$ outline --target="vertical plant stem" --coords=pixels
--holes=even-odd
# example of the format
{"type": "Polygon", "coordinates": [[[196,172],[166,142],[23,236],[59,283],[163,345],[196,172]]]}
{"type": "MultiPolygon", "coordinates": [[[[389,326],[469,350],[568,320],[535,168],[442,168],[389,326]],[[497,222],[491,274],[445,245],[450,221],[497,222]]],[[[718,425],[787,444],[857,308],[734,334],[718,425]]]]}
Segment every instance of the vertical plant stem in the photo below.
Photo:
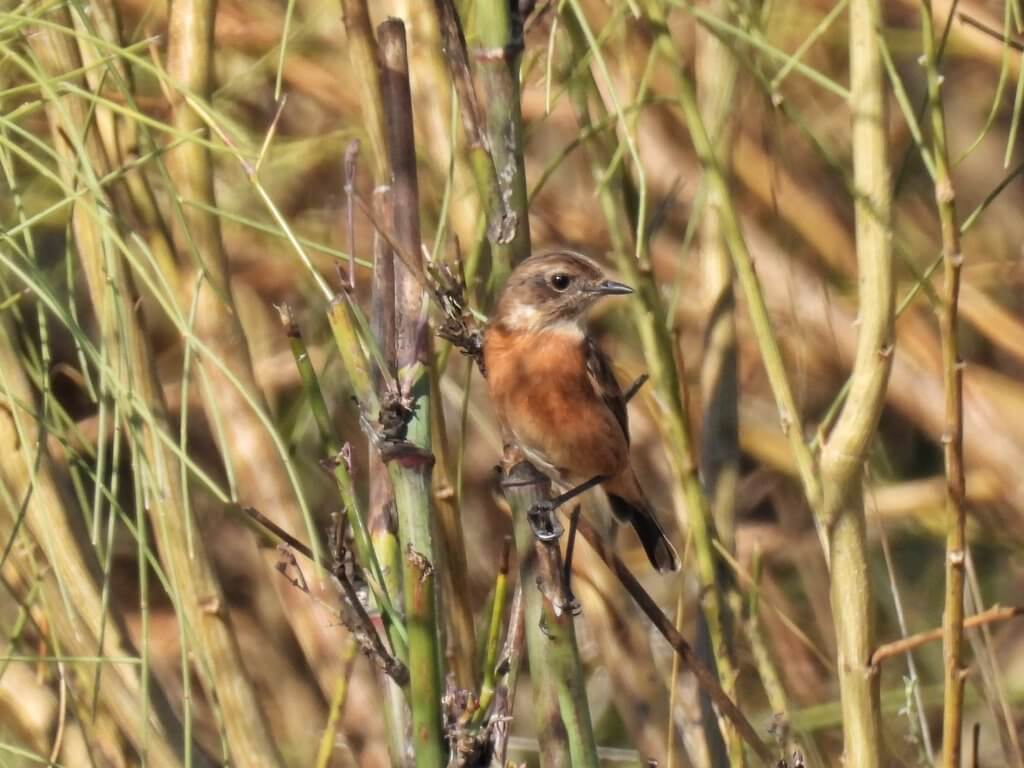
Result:
{"type": "MultiPolygon", "coordinates": [[[[708,134],[696,106],[692,85],[685,74],[679,70],[680,102],[696,151],[707,173],[710,190],[718,195],[723,228],[780,415],[783,431],[788,435],[804,490],[823,536],[827,537],[826,554],[832,562],[832,607],[837,636],[846,761],[854,766],[877,766],[881,757],[877,684],[869,664],[874,632],[860,477],[864,460],[882,410],[892,354],[893,289],[890,232],[890,192],[884,116],[883,72],[876,31],[881,22],[877,4],[872,0],[852,1],[850,34],[856,224],[861,327],[849,398],[822,453],[819,479],[813,457],[803,436],[802,424],[777,341],[725,179],[717,168],[708,134]]],[[[668,51],[669,38],[660,37],[668,51]]]]}
{"type": "MultiPolygon", "coordinates": [[[[76,507],[61,489],[57,473],[29,406],[34,400],[30,384],[15,349],[12,324],[5,318],[0,325],[0,445],[3,449],[0,464],[0,541],[10,542],[18,527],[17,515],[25,514],[18,535],[34,542],[47,561],[46,574],[41,580],[41,588],[51,590],[49,603],[60,616],[48,616],[51,631],[59,636],[59,643],[71,652],[86,655],[130,656],[136,653],[127,640],[123,619],[113,606],[104,603],[99,580],[99,567],[81,529],[77,531],[72,512],[76,507]]],[[[81,676],[86,686],[97,676],[98,703],[115,717],[130,743],[155,766],[177,766],[183,730],[156,682],[143,680],[137,667],[126,665],[92,665],[81,676]],[[137,704],[144,686],[148,686],[151,705],[147,713],[137,704]]],[[[194,764],[203,764],[204,756],[196,754],[194,764]]]]}
{"type": "Polygon", "coordinates": [[[316,760],[316,768],[329,768],[335,744],[338,735],[338,729],[345,707],[349,690],[349,683],[359,647],[354,637],[350,636],[341,654],[343,665],[343,675],[338,679],[332,698],[327,719],[318,749],[316,760]]]}
{"type": "Polygon", "coordinates": [[[516,236],[517,220],[502,192],[489,139],[483,121],[473,82],[464,33],[454,0],[434,0],[443,49],[452,83],[456,91],[464,130],[468,160],[481,201],[487,212],[487,232],[489,241],[501,249],[516,236]]]}
{"type": "MultiPolygon", "coordinates": [[[[203,400],[210,422],[219,421],[223,428],[214,431],[221,453],[237,480],[237,503],[259,507],[286,530],[305,530],[314,553],[321,554],[320,537],[265,423],[267,406],[256,378],[247,337],[235,298],[240,288],[232,279],[216,208],[213,156],[208,148],[196,141],[183,141],[167,155],[167,169],[176,194],[188,204],[180,206],[174,230],[180,260],[192,265],[191,276],[181,281],[182,286],[198,285],[195,298],[190,290],[180,292],[179,303],[184,307],[196,301],[195,334],[227,370],[199,357],[193,381],[207,380],[214,395],[203,400]]],[[[330,696],[343,670],[337,652],[337,632],[325,607],[273,573],[278,554],[268,549],[260,557],[248,549],[254,589],[277,594],[254,602],[261,608],[263,621],[288,622],[318,683],[324,700],[330,696]]],[[[194,109],[192,99],[207,101],[212,89],[214,0],[174,0],[170,7],[167,68],[169,75],[191,98],[179,93],[173,107],[173,125],[183,135],[208,136],[205,118],[194,109]]],[[[310,588],[325,599],[330,590],[319,567],[311,571],[310,588]]]]}
{"type": "MultiPolygon", "coordinates": [[[[371,445],[369,459],[369,505],[367,523],[374,552],[380,564],[386,592],[396,604],[401,604],[403,591],[400,546],[398,540],[394,495],[387,469],[376,446],[371,445]]],[[[389,372],[395,370],[395,257],[384,237],[375,230],[373,241],[373,265],[370,327],[389,372]]],[[[405,693],[390,676],[378,672],[378,679],[385,696],[385,718],[389,750],[393,762],[399,764],[405,760],[404,736],[409,730],[410,713],[405,693]]],[[[384,154],[385,175],[378,179],[373,198],[374,212],[380,221],[390,222],[393,218],[390,186],[386,186],[387,158],[384,154]]],[[[373,389],[380,392],[384,382],[380,370],[374,369],[373,389]]],[[[408,661],[407,648],[403,643],[401,659],[408,661]]],[[[376,58],[376,43],[374,39],[374,50],[376,58]]],[[[375,98],[381,97],[378,89],[375,98]]],[[[354,243],[354,233],[349,240],[354,243]]]]}
{"type": "MultiPolygon", "coordinates": [[[[388,157],[384,136],[384,108],[382,99],[378,49],[366,0],[342,0],[342,15],[346,30],[350,67],[358,87],[363,129],[366,133],[371,152],[374,188],[372,203],[375,215],[380,221],[391,222],[393,218],[388,157]]],[[[393,489],[377,446],[369,445],[369,505],[366,522],[375,556],[380,565],[385,591],[396,604],[402,603],[402,572],[393,489]]],[[[373,239],[373,269],[371,293],[371,330],[389,372],[395,368],[395,290],[394,255],[380,232],[375,231],[373,239]]],[[[405,734],[409,732],[409,710],[405,692],[388,676],[378,673],[378,680],[385,697],[384,711],[389,753],[395,765],[406,763],[405,734]]],[[[382,371],[374,369],[371,391],[382,391],[382,371]]],[[[350,250],[355,250],[355,232],[349,232],[350,250]]],[[[407,650],[403,642],[400,658],[408,662],[407,650]]],[[[344,313],[347,309],[338,303],[334,309],[344,313]]],[[[350,192],[349,205],[353,204],[350,192]]]]}
{"type": "MultiPolygon", "coordinates": [[[[637,288],[642,298],[630,304],[653,386],[665,410],[661,423],[676,487],[685,501],[686,522],[693,534],[699,577],[704,590],[701,601],[717,672],[729,696],[734,694],[736,671],[729,652],[724,624],[725,605],[718,581],[718,572],[713,544],[714,527],[708,502],[698,474],[696,448],[691,438],[692,432],[684,402],[682,374],[675,350],[675,341],[664,316],[664,307],[652,271],[633,257],[626,232],[636,229],[635,219],[639,216],[637,197],[622,166],[609,180],[602,179],[614,156],[615,146],[597,137],[586,145],[591,155],[592,172],[599,187],[599,198],[613,241],[616,264],[631,285],[637,288]]],[[[582,131],[593,127],[589,106],[592,95],[600,96],[590,75],[585,73],[569,81],[570,96],[582,131]]],[[[584,52],[585,41],[580,19],[575,13],[568,11],[562,15],[571,43],[569,61],[574,60],[584,52]]],[[[732,749],[743,752],[734,730],[727,720],[710,717],[704,727],[715,731],[707,736],[709,743],[719,738],[719,727],[732,749]]]]}
{"type": "MultiPolygon", "coordinates": [[[[169,574],[178,620],[184,622],[194,637],[199,671],[209,697],[220,705],[232,761],[241,766],[276,766],[281,761],[270,739],[268,726],[241,658],[222,589],[202,539],[198,537],[190,554],[187,527],[198,528],[185,501],[177,460],[160,437],[170,435],[166,408],[148,341],[144,319],[136,308],[137,295],[133,279],[105,228],[114,226],[106,217],[114,209],[95,179],[110,172],[109,162],[97,132],[81,133],[89,124],[87,104],[78,96],[69,95],[49,101],[48,112],[55,143],[63,157],[62,175],[69,188],[84,183],[91,189],[76,205],[72,220],[73,234],[105,346],[116,368],[116,376],[128,389],[119,393],[139,466],[144,465],[152,493],[146,496],[161,558],[169,574]],[[84,171],[78,179],[76,169],[84,171]]],[[[68,36],[48,26],[32,36],[32,44],[45,69],[54,77],[81,68],[81,61],[68,36]]],[[[70,29],[66,8],[55,11],[51,17],[70,29]]]]}
{"type": "Polygon", "coordinates": [[[860,327],[848,398],[820,455],[823,492],[822,521],[827,528],[832,569],[831,597],[836,636],[844,738],[844,760],[849,764],[870,768],[881,764],[881,739],[877,679],[869,663],[875,640],[872,591],[868,570],[862,485],[863,465],[883,407],[892,359],[892,328],[894,312],[890,213],[891,193],[883,66],[877,33],[883,23],[878,0],[852,0],[850,7],[850,67],[855,219],[860,327]]]}
{"type": "Polygon", "coordinates": [[[524,599],[526,644],[534,693],[533,710],[540,747],[540,763],[543,768],[582,767],[597,768],[599,763],[576,640],[573,616],[567,608],[562,582],[562,559],[558,546],[538,541],[528,520],[527,511],[535,502],[548,498],[551,483],[521,457],[517,450],[507,451],[503,462],[505,493],[512,510],[517,554],[524,599]]]}
{"type": "MultiPolygon", "coordinates": [[[[735,509],[739,467],[737,340],[732,266],[720,222],[718,193],[710,192],[700,221],[700,238],[707,323],[704,332],[705,345],[700,374],[703,416],[700,458],[701,473],[716,531],[726,549],[735,552],[735,509]]],[[[738,63],[726,45],[714,35],[702,28],[698,30],[699,50],[697,60],[698,93],[701,109],[713,143],[712,149],[718,168],[727,176],[732,162],[732,146],[737,127],[735,106],[738,63]]],[[[732,728],[727,757],[734,768],[744,765],[744,755],[738,733],[732,728]]],[[[729,609],[725,621],[734,620],[739,612],[739,596],[725,577],[722,586],[729,609]]],[[[729,4],[719,0],[708,10],[721,17],[728,13],[729,4]]],[[[705,719],[714,715],[709,697],[702,693],[701,700],[705,719]]],[[[734,654],[728,623],[725,628],[727,653],[734,654]]]]}
{"type": "MultiPolygon", "coordinates": [[[[431,483],[430,358],[425,291],[409,268],[400,260],[395,262],[395,306],[396,358],[400,396],[411,410],[403,445],[388,461],[388,471],[393,483],[401,548],[406,626],[409,644],[410,694],[412,713],[412,746],[417,766],[439,766],[444,765],[441,710],[442,658],[437,615],[436,570],[431,483]]],[[[418,207],[418,190],[405,26],[399,19],[389,19],[378,27],[381,69],[381,87],[385,118],[385,138],[391,170],[395,236],[408,255],[422,264],[418,207]]]]}
{"type": "Polygon", "coordinates": [[[964,676],[963,661],[965,559],[965,483],[963,463],[963,409],[962,368],[957,340],[960,276],[963,260],[946,136],[946,126],[932,10],[930,0],[921,0],[923,44],[932,132],[932,151],[935,169],[935,196],[941,232],[944,279],[943,293],[938,308],[945,401],[943,443],[946,480],[946,518],[945,601],[943,621],[944,689],[943,714],[943,747],[942,764],[944,768],[957,768],[961,765],[964,676]]]}
{"type": "Polygon", "coordinates": [[[381,567],[375,556],[368,530],[360,509],[346,451],[330,419],[324,397],[304,340],[289,307],[281,304],[278,310],[309,405],[327,454],[325,461],[331,468],[343,507],[353,535],[357,559],[364,571],[372,577],[368,579],[374,597],[384,614],[384,625],[391,640],[393,652],[400,660],[404,660],[405,642],[397,621],[392,595],[386,588],[381,567]]]}
{"type": "MultiPolygon", "coordinates": [[[[510,3],[506,0],[482,0],[475,5],[477,55],[477,66],[486,97],[486,122],[492,157],[498,180],[497,187],[490,187],[491,193],[499,193],[515,218],[515,233],[511,239],[499,238],[493,243],[490,285],[493,290],[502,285],[511,268],[530,254],[529,228],[523,144],[523,134],[519,82],[519,66],[523,43],[523,20],[519,3],[510,3]]],[[[486,201],[488,211],[502,210],[500,204],[486,201]]],[[[472,278],[472,264],[467,264],[467,282],[472,278]]],[[[479,158],[473,165],[483,162],[479,158]]]]}
{"type": "MultiPolygon", "coordinates": [[[[799,477],[812,508],[819,511],[821,504],[821,490],[813,457],[803,435],[802,419],[786,372],[786,368],[749,252],[744,239],[726,180],[718,168],[709,136],[698,109],[692,83],[686,74],[677,69],[676,74],[679,86],[679,102],[697,154],[703,166],[710,192],[716,196],[722,234],[728,246],[735,272],[748,307],[753,332],[757,340],[771,388],[777,403],[781,429],[788,439],[796,461],[799,477]]],[[[676,57],[669,38],[663,36],[658,39],[665,56],[676,57]]]]}
{"type": "Polygon", "coordinates": [[[474,719],[478,721],[484,715],[494,696],[497,657],[507,595],[509,565],[511,553],[511,539],[507,536],[504,541],[496,580],[484,649],[484,654],[478,714],[474,719]]]}
{"type": "Polygon", "coordinates": [[[372,28],[367,0],[341,0],[343,22],[345,26],[350,70],[346,75],[354,82],[359,90],[362,115],[361,125],[367,136],[370,146],[374,180],[379,185],[387,182],[387,155],[384,143],[383,110],[380,94],[380,78],[377,47],[372,28]]]}
{"type": "Polygon", "coordinates": [[[505,669],[504,680],[498,685],[495,695],[495,704],[491,722],[493,737],[493,755],[491,765],[495,768],[505,768],[511,725],[511,719],[515,710],[517,684],[522,662],[525,630],[524,601],[524,594],[520,580],[514,590],[509,612],[508,626],[501,652],[501,662],[505,669]]]}
{"type": "MultiPolygon", "coordinates": [[[[739,466],[737,353],[737,339],[732,267],[727,246],[721,231],[718,194],[711,192],[701,219],[700,237],[707,323],[704,331],[705,349],[701,370],[701,385],[704,408],[701,450],[701,467],[717,531],[727,549],[734,551],[735,497],[739,466]]],[[[698,31],[701,49],[697,60],[699,104],[713,143],[712,150],[720,171],[728,176],[732,160],[732,146],[737,127],[735,115],[737,61],[723,42],[701,27],[698,31]]],[[[714,10],[720,15],[727,12],[727,2],[716,2],[714,10]]]]}

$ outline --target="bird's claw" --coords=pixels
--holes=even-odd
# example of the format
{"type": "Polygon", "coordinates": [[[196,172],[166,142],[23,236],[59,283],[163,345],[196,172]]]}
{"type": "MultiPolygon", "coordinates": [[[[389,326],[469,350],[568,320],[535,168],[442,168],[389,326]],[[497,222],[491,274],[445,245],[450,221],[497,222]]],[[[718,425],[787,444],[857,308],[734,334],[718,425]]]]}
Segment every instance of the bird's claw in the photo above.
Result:
{"type": "Polygon", "coordinates": [[[565,531],[554,515],[555,509],[548,500],[535,503],[528,511],[527,515],[532,531],[537,539],[546,543],[557,541],[565,531]]]}

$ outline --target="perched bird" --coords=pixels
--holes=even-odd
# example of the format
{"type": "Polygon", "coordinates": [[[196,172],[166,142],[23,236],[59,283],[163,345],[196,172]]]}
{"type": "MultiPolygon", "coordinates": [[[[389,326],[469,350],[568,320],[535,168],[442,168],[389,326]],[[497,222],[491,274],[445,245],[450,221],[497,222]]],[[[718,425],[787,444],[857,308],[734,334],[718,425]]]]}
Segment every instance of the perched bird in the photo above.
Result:
{"type": "Polygon", "coordinates": [[[630,464],[630,445],[626,402],[609,361],[583,326],[585,312],[602,296],[633,293],[630,287],[607,278],[597,263],[575,252],[558,251],[531,256],[511,273],[484,336],[483,353],[489,391],[500,422],[533,464],[563,490],[599,482],[607,494],[615,517],[633,526],[653,566],[660,571],[678,570],[678,556],[657,520],[630,464]]]}

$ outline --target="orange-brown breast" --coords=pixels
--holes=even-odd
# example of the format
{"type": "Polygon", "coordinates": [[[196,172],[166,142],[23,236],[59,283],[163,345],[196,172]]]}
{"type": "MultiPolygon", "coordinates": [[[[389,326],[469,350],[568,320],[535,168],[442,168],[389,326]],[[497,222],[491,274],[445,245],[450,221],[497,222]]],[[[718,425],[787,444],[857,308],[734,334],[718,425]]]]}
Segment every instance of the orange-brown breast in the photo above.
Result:
{"type": "Polygon", "coordinates": [[[489,391],[499,419],[537,466],[561,485],[574,485],[597,475],[618,476],[628,465],[628,440],[615,417],[595,391],[587,374],[583,335],[565,329],[526,333],[508,331],[493,325],[486,333],[484,351],[489,391]]]}

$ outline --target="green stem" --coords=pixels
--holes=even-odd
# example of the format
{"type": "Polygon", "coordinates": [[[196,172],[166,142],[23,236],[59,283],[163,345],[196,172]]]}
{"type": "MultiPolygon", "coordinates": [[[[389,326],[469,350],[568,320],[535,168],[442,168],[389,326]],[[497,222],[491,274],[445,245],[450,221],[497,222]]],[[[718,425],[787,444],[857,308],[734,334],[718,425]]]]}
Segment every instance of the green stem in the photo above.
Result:
{"type": "MultiPolygon", "coordinates": [[[[676,345],[665,319],[660,293],[649,269],[644,269],[629,251],[626,218],[639,219],[639,195],[635,194],[625,170],[620,167],[599,189],[599,199],[611,234],[617,266],[628,282],[638,290],[642,298],[630,304],[653,386],[666,411],[661,421],[675,483],[685,500],[686,522],[693,534],[699,577],[703,586],[702,609],[710,637],[716,667],[724,688],[731,697],[734,693],[736,671],[729,652],[725,627],[726,606],[718,582],[718,569],[713,545],[714,529],[709,505],[697,471],[696,447],[690,437],[692,432],[684,402],[683,384],[676,356],[676,345]]],[[[597,90],[590,76],[584,73],[570,81],[569,91],[581,130],[589,130],[593,123],[588,105],[597,90]]],[[[587,146],[591,155],[592,171],[598,182],[611,161],[615,150],[603,135],[597,135],[587,146]]],[[[573,46],[569,60],[574,60],[586,43],[576,14],[565,13],[563,17],[573,46]]],[[[726,720],[724,725],[726,739],[735,751],[743,752],[733,728],[726,720]]],[[[718,729],[716,719],[709,718],[705,727],[718,729]]],[[[716,733],[709,735],[709,741],[718,737],[716,733]]]]}
{"type": "Polygon", "coordinates": [[[548,497],[551,483],[517,455],[506,455],[504,462],[505,495],[512,509],[515,537],[520,569],[519,579],[524,591],[526,646],[534,692],[533,709],[540,746],[540,763],[543,768],[582,767],[596,768],[599,764],[571,611],[567,610],[562,582],[562,560],[558,546],[537,541],[526,513],[533,504],[548,497]]]}
{"type": "Polygon", "coordinates": [[[862,486],[863,465],[882,411],[891,366],[894,307],[890,214],[891,188],[887,149],[885,75],[877,31],[883,22],[878,0],[852,0],[850,7],[850,38],[851,104],[856,245],[857,249],[860,327],[848,398],[821,453],[821,474],[823,490],[822,520],[828,527],[832,569],[831,597],[836,636],[844,738],[844,757],[848,764],[869,767],[881,765],[881,730],[877,678],[869,664],[874,645],[874,620],[871,583],[869,579],[862,486]]]}
{"type": "Polygon", "coordinates": [[[414,263],[395,261],[395,357],[398,369],[399,395],[411,412],[402,441],[393,455],[384,456],[393,485],[401,548],[406,626],[409,646],[410,696],[412,715],[412,748],[417,766],[440,768],[444,763],[441,702],[442,694],[443,666],[438,619],[436,555],[433,533],[430,370],[430,351],[424,291],[414,270],[423,271],[418,209],[419,204],[405,28],[403,21],[391,18],[378,27],[386,142],[391,170],[395,237],[414,263]]]}
{"type": "MultiPolygon", "coordinates": [[[[480,0],[475,7],[475,31],[478,43],[482,50],[477,62],[477,68],[486,96],[486,122],[493,162],[499,181],[497,185],[487,184],[485,164],[488,158],[478,157],[472,160],[473,167],[490,194],[500,194],[515,217],[515,234],[511,239],[503,238],[493,243],[490,285],[492,291],[503,284],[511,268],[526,258],[530,254],[529,228],[525,170],[523,154],[523,132],[519,84],[519,67],[522,47],[523,21],[516,4],[501,0],[480,0]]],[[[467,283],[471,284],[475,266],[468,263],[466,269],[467,283]]],[[[502,210],[497,201],[486,201],[488,211],[502,210]]]]}
{"type": "MultiPolygon", "coordinates": [[[[279,311],[310,407],[325,447],[346,516],[353,534],[357,560],[368,575],[367,582],[385,618],[385,627],[392,645],[392,651],[399,660],[406,661],[406,633],[393,601],[394,593],[387,588],[383,569],[373,548],[369,531],[356,494],[348,463],[343,453],[343,447],[329,416],[325,399],[301,332],[287,306],[281,306],[279,311]]],[[[338,344],[352,345],[355,336],[348,313],[340,302],[333,302],[329,314],[329,319],[338,344]]],[[[343,355],[344,361],[353,357],[350,350],[348,355],[343,355]]]]}
{"type": "Polygon", "coordinates": [[[481,690],[478,710],[473,720],[478,724],[483,718],[494,696],[496,666],[507,593],[511,539],[506,537],[503,545],[502,554],[495,585],[484,655],[481,690]]]}
{"type": "Polygon", "coordinates": [[[931,2],[922,0],[922,33],[932,130],[932,151],[935,169],[935,195],[941,230],[944,273],[944,290],[938,307],[945,400],[943,444],[946,479],[946,502],[947,532],[945,565],[946,583],[943,623],[944,691],[943,716],[943,768],[959,768],[961,761],[964,682],[963,653],[964,592],[966,551],[965,530],[965,482],[963,462],[963,393],[962,370],[957,338],[960,277],[963,260],[946,136],[946,127],[931,2]]]}

